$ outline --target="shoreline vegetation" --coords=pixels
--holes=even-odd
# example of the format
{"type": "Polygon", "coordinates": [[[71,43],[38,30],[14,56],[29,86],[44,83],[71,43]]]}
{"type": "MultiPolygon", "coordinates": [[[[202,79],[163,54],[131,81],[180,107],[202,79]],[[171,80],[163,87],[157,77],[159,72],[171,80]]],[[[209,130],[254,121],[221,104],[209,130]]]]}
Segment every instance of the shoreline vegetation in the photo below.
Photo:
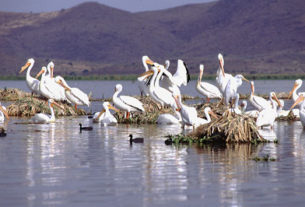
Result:
{"type": "MultiPolygon", "coordinates": [[[[133,81],[137,80],[138,74],[123,75],[119,75],[113,74],[114,75],[107,74],[109,75],[96,75],[76,76],[62,76],[67,80],[101,80],[105,81],[110,80],[128,80],[133,81]]],[[[305,75],[303,74],[247,74],[243,75],[248,79],[255,80],[290,80],[301,79],[305,79],[305,75]]],[[[25,76],[0,76],[0,80],[25,80],[25,76]]],[[[215,80],[216,76],[208,74],[204,75],[203,80],[215,80]]],[[[198,78],[198,74],[191,74],[191,80],[197,80],[198,78]]]]}

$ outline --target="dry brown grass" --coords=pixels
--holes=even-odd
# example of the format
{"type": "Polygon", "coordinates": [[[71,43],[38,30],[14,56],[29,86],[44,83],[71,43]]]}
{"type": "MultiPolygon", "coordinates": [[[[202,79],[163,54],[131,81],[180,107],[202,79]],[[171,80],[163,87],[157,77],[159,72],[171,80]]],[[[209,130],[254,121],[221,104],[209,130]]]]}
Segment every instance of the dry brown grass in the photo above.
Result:
{"type": "Polygon", "coordinates": [[[255,121],[253,118],[243,115],[234,115],[226,112],[224,116],[221,116],[217,119],[212,121],[208,124],[199,127],[189,135],[196,138],[194,139],[199,139],[203,138],[207,141],[215,142],[238,143],[243,143],[262,142],[266,140],[258,134],[258,130],[256,126],[255,121]]]}
{"type": "MultiPolygon", "coordinates": [[[[17,116],[26,117],[35,115],[37,113],[45,113],[49,114],[50,112],[47,101],[46,100],[34,97],[24,97],[19,99],[10,105],[7,108],[9,116],[17,116]]],[[[82,115],[86,115],[85,111],[81,109],[75,110],[73,106],[65,103],[60,103],[64,108],[64,110],[60,109],[55,106],[54,109],[55,115],[60,116],[67,116],[82,115]]]]}

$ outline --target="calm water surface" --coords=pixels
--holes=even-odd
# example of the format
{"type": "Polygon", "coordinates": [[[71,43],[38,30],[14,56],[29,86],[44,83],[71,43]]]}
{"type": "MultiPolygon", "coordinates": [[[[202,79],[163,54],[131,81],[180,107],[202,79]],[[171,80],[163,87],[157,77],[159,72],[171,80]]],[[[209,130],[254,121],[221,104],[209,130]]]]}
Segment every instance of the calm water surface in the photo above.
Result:
{"type": "MultiPolygon", "coordinates": [[[[86,117],[65,117],[57,119],[56,123],[47,125],[21,124],[27,119],[13,118],[6,124],[8,135],[0,140],[0,206],[63,206],[67,207],[82,206],[216,206],[304,206],[305,198],[305,133],[300,122],[277,122],[273,131],[265,130],[264,136],[278,138],[279,144],[269,143],[256,146],[246,145],[205,146],[201,147],[194,146],[168,146],[164,145],[165,135],[183,132],[179,127],[162,127],[154,125],[129,125],[121,124],[117,126],[105,127],[93,123],[86,117]],[[136,137],[145,137],[145,143],[129,145],[128,136],[131,132],[136,137]],[[254,162],[251,157],[269,155],[278,160],[274,162],[254,162]],[[93,131],[85,131],[79,133],[78,122],[93,126],[93,131]]],[[[86,91],[92,91],[95,97],[111,97],[115,81],[103,81],[71,81],[70,86],[74,84],[86,91]]],[[[271,89],[268,81],[257,84],[257,93],[266,93],[271,90],[276,92],[289,91],[293,85],[293,81],[273,81],[271,89]]],[[[129,82],[123,82],[125,94],[133,94],[137,88],[136,84],[129,82]]],[[[25,83],[8,81],[2,87],[20,87],[25,83]]],[[[190,87],[184,89],[188,94],[197,96],[197,92],[190,87]]],[[[92,110],[99,109],[99,104],[95,103],[92,110]]],[[[243,90],[250,90],[246,84],[243,90]]]]}

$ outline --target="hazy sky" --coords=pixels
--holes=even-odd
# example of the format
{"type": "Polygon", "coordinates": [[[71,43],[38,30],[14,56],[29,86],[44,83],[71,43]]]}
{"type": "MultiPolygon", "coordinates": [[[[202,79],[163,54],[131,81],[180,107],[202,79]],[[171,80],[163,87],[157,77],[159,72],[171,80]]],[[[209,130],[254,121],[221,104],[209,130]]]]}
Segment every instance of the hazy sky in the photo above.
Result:
{"type": "MultiPolygon", "coordinates": [[[[90,2],[87,0],[0,0],[0,11],[28,12],[39,12],[54,11],[59,10],[63,8],[69,8],[78,4],[85,2],[90,2]]],[[[202,3],[211,1],[213,0],[94,0],[97,2],[113,7],[133,12],[149,10],[155,10],[168,8],[177,6],[182,5],[194,3],[202,3]]]]}

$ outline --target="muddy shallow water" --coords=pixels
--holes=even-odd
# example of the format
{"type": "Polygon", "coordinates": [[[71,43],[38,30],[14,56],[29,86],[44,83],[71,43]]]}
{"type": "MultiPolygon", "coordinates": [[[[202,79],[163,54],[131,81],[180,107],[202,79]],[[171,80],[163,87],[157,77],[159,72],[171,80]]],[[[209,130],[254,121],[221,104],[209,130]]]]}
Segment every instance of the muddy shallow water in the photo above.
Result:
{"type": "MultiPolygon", "coordinates": [[[[53,124],[40,125],[28,124],[20,124],[28,119],[12,118],[6,126],[8,135],[0,139],[0,206],[115,206],[257,206],[303,206],[305,199],[305,135],[300,122],[277,122],[273,131],[267,130],[263,132],[267,137],[277,136],[279,143],[260,144],[256,146],[243,144],[218,146],[208,145],[199,147],[195,145],[189,146],[168,146],[164,145],[165,135],[183,132],[180,127],[170,126],[161,127],[154,125],[131,125],[121,124],[117,126],[104,127],[98,124],[94,124],[85,116],[81,117],[61,117],[53,124]],[[129,144],[128,136],[131,132],[136,137],[145,137],[144,144],[129,144]],[[261,157],[266,155],[275,158],[274,162],[257,162],[251,159],[257,156],[261,157]],[[93,126],[93,131],[87,131],[79,132],[78,122],[93,126]]],[[[99,109],[99,103],[94,103],[91,110],[99,109]]],[[[287,89],[294,84],[289,81],[287,89]]]]}

